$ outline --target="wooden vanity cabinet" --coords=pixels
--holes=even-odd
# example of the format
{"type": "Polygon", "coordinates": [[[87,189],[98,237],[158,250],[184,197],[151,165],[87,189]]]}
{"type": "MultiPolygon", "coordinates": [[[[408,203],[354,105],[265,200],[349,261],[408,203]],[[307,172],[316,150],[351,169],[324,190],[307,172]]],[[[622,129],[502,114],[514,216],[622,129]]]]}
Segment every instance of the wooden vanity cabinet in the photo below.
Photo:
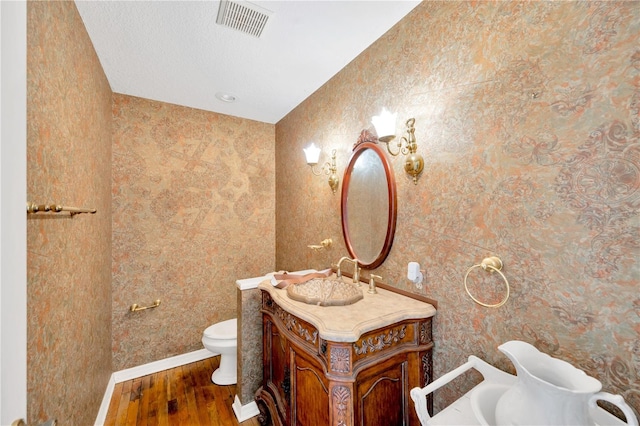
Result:
{"type": "MultiPolygon", "coordinates": [[[[332,425],[337,426],[369,426],[420,425],[408,392],[414,387],[424,387],[432,378],[432,349],[431,318],[400,321],[365,333],[354,342],[335,342],[322,339],[314,326],[282,309],[266,291],[262,291],[263,351],[264,375],[263,384],[255,396],[261,413],[259,419],[261,424],[308,426],[332,425]]],[[[428,407],[432,412],[432,400],[428,399],[428,407]]]]}

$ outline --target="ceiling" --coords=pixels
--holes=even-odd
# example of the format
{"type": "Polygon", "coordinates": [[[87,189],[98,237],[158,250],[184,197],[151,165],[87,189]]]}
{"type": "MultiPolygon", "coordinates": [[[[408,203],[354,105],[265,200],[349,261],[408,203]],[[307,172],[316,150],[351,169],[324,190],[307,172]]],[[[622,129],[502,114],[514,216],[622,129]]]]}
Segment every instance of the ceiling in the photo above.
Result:
{"type": "Polygon", "coordinates": [[[315,91],[413,9],[420,1],[398,0],[346,0],[331,1],[323,0],[255,1],[251,3],[271,12],[260,38],[215,23],[221,1],[77,1],[76,4],[111,87],[114,92],[270,123],[276,123],[315,91]],[[216,93],[228,93],[237,98],[230,104],[216,98],[216,93]]]}

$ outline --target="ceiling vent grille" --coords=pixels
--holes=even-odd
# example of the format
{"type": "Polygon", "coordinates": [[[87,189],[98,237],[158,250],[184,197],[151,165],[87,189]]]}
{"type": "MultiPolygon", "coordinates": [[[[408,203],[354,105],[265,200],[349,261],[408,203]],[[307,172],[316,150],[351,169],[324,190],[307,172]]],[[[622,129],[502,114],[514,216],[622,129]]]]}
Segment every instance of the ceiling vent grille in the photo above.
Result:
{"type": "Polygon", "coordinates": [[[235,1],[221,0],[216,22],[221,25],[231,28],[256,37],[260,37],[269,18],[272,12],[251,3],[244,1],[235,1]]]}

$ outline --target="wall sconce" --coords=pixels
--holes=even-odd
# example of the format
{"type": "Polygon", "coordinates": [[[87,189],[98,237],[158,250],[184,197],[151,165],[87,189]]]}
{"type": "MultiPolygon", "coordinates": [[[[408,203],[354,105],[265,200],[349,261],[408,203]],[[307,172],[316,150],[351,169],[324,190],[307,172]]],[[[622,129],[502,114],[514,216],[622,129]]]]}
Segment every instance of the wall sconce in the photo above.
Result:
{"type": "Polygon", "coordinates": [[[397,144],[398,152],[393,152],[388,143],[395,138],[395,129],[397,113],[392,114],[384,108],[382,112],[379,116],[372,117],[372,123],[376,130],[378,136],[378,140],[386,144],[388,152],[393,156],[397,156],[401,153],[406,156],[404,169],[406,173],[412,176],[414,184],[417,184],[418,175],[421,173],[424,167],[424,161],[421,155],[417,153],[417,145],[415,135],[415,118],[408,119],[405,124],[407,128],[407,137],[403,136],[397,144]],[[406,146],[402,146],[403,140],[406,146]]]}
{"type": "Polygon", "coordinates": [[[336,193],[339,183],[339,178],[336,173],[337,170],[336,165],[336,149],[332,150],[331,162],[327,162],[323,165],[321,170],[316,170],[315,166],[318,164],[321,149],[317,147],[312,143],[311,145],[303,150],[305,154],[307,163],[311,168],[313,175],[319,176],[323,174],[329,175],[328,183],[334,193],[336,193]]]}

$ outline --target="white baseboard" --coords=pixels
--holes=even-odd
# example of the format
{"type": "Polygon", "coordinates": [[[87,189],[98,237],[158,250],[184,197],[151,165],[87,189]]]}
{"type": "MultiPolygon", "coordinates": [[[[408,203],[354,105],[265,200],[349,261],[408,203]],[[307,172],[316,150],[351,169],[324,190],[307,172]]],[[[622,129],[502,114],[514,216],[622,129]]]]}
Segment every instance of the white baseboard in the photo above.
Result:
{"type": "Polygon", "coordinates": [[[156,361],[146,364],[119,371],[113,373],[115,383],[119,383],[124,381],[133,379],[158,372],[205,359],[217,355],[210,352],[206,349],[201,349],[199,350],[176,356],[156,361]]]}
{"type": "Polygon", "coordinates": [[[111,377],[108,383],[96,420],[95,425],[100,426],[104,424],[113,392],[116,384],[125,381],[173,368],[218,355],[210,352],[206,349],[201,349],[196,351],[160,360],[112,373],[111,377]]]}
{"type": "Polygon", "coordinates": [[[113,374],[112,374],[107,385],[103,398],[95,423],[96,426],[100,426],[104,425],[108,411],[109,406],[112,395],[115,387],[115,382],[113,374]]]}
{"type": "Polygon", "coordinates": [[[238,422],[242,422],[251,418],[259,414],[259,410],[255,401],[250,402],[250,403],[243,406],[236,394],[232,407],[238,421],[238,422]]]}

